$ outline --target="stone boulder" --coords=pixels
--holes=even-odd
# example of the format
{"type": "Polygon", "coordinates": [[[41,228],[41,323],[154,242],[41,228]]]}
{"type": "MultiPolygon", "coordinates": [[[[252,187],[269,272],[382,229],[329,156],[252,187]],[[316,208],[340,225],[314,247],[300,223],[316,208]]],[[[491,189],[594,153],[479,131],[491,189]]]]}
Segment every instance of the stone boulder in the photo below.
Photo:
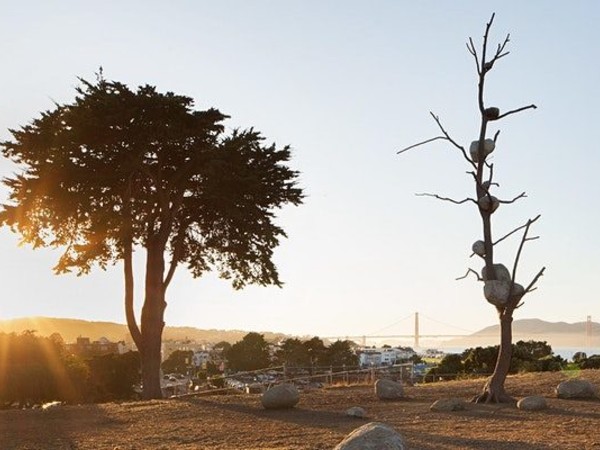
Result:
{"type": "Polygon", "coordinates": [[[293,384],[285,383],[269,388],[261,397],[261,403],[265,409],[280,409],[293,408],[299,401],[299,393],[296,387],[293,384]]]}
{"type": "Polygon", "coordinates": [[[404,391],[403,386],[400,382],[396,382],[388,379],[378,379],[375,383],[374,387],[376,396],[381,400],[395,400],[400,399],[404,397],[404,391]]]}
{"type": "Polygon", "coordinates": [[[579,379],[573,379],[571,380],[563,381],[556,387],[556,393],[559,398],[568,399],[592,399],[597,398],[597,389],[590,381],[579,379]]]}
{"type": "Polygon", "coordinates": [[[545,398],[540,396],[530,396],[520,399],[517,403],[517,408],[521,410],[527,410],[529,411],[546,409],[548,406],[545,398]]]}
{"type": "Polygon", "coordinates": [[[365,409],[361,407],[356,406],[350,408],[346,410],[345,415],[351,417],[360,418],[364,418],[366,414],[366,413],[365,409]]]}
{"type": "Polygon", "coordinates": [[[371,422],[356,429],[344,438],[333,450],[403,450],[407,449],[406,445],[401,435],[391,427],[385,424],[377,422],[371,422]]]}
{"type": "Polygon", "coordinates": [[[441,412],[447,412],[463,410],[465,409],[465,401],[460,399],[452,398],[447,399],[440,399],[435,401],[430,407],[430,411],[441,412]]]}

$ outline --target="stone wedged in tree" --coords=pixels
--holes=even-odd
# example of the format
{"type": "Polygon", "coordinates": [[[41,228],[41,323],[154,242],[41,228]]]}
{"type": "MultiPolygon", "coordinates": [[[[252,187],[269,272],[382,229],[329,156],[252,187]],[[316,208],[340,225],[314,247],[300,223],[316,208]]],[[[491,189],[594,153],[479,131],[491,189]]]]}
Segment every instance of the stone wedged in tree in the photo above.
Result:
{"type": "Polygon", "coordinates": [[[407,448],[403,438],[398,432],[388,425],[378,422],[371,422],[354,430],[343,439],[333,450],[406,450],[407,448]]]}
{"type": "Polygon", "coordinates": [[[485,245],[484,241],[480,240],[476,240],[472,245],[472,249],[473,253],[477,254],[477,255],[482,257],[485,256],[485,245]]]}
{"type": "Polygon", "coordinates": [[[376,396],[381,400],[396,400],[404,398],[404,391],[402,383],[393,381],[388,379],[378,379],[375,383],[374,387],[376,396]]]}
{"type": "Polygon", "coordinates": [[[345,415],[351,417],[359,418],[363,418],[366,416],[366,412],[364,408],[356,406],[355,406],[346,410],[345,415]]]}
{"type": "Polygon", "coordinates": [[[498,280],[487,280],[484,285],[484,295],[487,301],[495,306],[502,307],[507,304],[510,291],[510,282],[498,280]]]}
{"type": "Polygon", "coordinates": [[[293,384],[285,383],[280,385],[274,386],[265,392],[261,397],[261,403],[265,409],[282,409],[293,408],[299,401],[299,393],[296,387],[293,384]]]}
{"type": "Polygon", "coordinates": [[[529,411],[546,409],[548,406],[545,398],[540,396],[529,396],[520,399],[517,403],[517,408],[521,410],[529,410],[529,411]]]}
{"type": "Polygon", "coordinates": [[[484,117],[488,120],[494,120],[498,119],[500,113],[499,108],[495,107],[490,107],[484,110],[484,117]]]}
{"type": "MultiPolygon", "coordinates": [[[[507,267],[502,264],[493,264],[495,275],[495,279],[501,281],[506,281],[511,282],[511,275],[507,267]]],[[[485,265],[481,271],[481,275],[483,280],[488,282],[487,269],[485,265]]]]}
{"type": "Polygon", "coordinates": [[[492,196],[486,194],[478,199],[478,204],[481,209],[490,213],[491,214],[495,212],[498,208],[500,203],[496,197],[492,196]]]}
{"type": "Polygon", "coordinates": [[[598,388],[588,381],[581,379],[573,379],[564,381],[559,384],[556,389],[556,393],[559,398],[566,399],[595,399],[598,395],[598,388]]]}
{"type": "Polygon", "coordinates": [[[514,299],[522,297],[524,295],[525,291],[524,287],[516,282],[512,287],[512,293],[511,290],[511,282],[502,280],[489,280],[484,282],[484,295],[487,301],[495,306],[502,307],[506,306],[508,304],[509,298],[514,299]]]}
{"type": "MultiPolygon", "coordinates": [[[[495,150],[495,143],[493,139],[484,139],[483,151],[483,155],[484,159],[491,153],[495,150]]],[[[470,146],[470,155],[472,160],[477,163],[479,160],[478,150],[479,148],[479,140],[472,142],[470,146]]]]}
{"type": "Polygon", "coordinates": [[[434,402],[430,407],[430,411],[441,412],[447,412],[465,410],[465,401],[461,399],[453,398],[449,398],[447,399],[439,399],[434,402]]]}

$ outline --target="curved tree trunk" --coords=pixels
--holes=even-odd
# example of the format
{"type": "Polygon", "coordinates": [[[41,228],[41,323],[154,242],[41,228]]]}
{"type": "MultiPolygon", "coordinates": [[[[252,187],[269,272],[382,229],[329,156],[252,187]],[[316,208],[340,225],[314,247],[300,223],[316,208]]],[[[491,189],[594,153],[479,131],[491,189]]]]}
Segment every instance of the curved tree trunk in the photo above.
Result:
{"type": "Polygon", "coordinates": [[[510,368],[512,352],[512,310],[505,310],[500,312],[500,321],[501,339],[498,356],[493,374],[487,381],[481,394],[475,398],[475,402],[496,403],[506,403],[513,402],[516,400],[508,395],[505,390],[504,384],[510,368]]]}
{"type": "Polygon", "coordinates": [[[162,398],[160,379],[161,350],[162,334],[164,327],[164,311],[166,307],[163,279],[164,269],[164,256],[162,246],[154,244],[148,244],[146,270],[145,297],[141,320],[141,333],[143,348],[141,353],[143,390],[142,397],[146,399],[153,399],[162,398]]]}

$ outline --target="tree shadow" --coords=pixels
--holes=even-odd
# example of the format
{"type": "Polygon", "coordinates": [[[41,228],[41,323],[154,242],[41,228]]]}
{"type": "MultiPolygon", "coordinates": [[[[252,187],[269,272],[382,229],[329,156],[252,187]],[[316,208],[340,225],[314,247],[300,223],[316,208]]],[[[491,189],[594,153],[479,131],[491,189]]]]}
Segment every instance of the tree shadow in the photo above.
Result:
{"type": "Polygon", "coordinates": [[[84,407],[78,406],[58,406],[49,410],[35,409],[22,410],[18,409],[0,410],[0,448],[5,449],[17,448],[48,449],[78,449],[77,436],[80,429],[108,429],[121,426],[122,422],[106,415],[102,408],[97,405],[85,405],[84,407]]]}
{"type": "Polygon", "coordinates": [[[236,403],[223,403],[205,398],[199,398],[195,399],[183,399],[177,401],[182,401],[189,402],[195,405],[209,406],[213,408],[220,409],[253,416],[259,418],[295,424],[295,425],[315,427],[330,429],[338,429],[349,425],[353,425],[357,427],[369,421],[369,417],[363,419],[354,417],[346,416],[343,411],[336,412],[311,409],[304,408],[300,405],[293,408],[283,409],[265,409],[261,406],[236,403]]]}
{"type": "Polygon", "coordinates": [[[478,449],[485,448],[498,450],[502,449],[537,450],[546,450],[553,447],[542,444],[533,444],[522,441],[504,441],[496,439],[483,439],[465,438],[435,434],[431,433],[415,432],[398,430],[406,440],[411,450],[439,450],[448,447],[466,449],[478,449]]]}

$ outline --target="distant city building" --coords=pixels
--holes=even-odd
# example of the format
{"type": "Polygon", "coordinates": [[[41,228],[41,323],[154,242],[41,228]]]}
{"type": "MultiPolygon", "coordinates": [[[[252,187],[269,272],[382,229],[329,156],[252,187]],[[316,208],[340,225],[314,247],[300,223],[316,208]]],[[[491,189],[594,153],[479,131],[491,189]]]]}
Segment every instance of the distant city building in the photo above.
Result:
{"type": "Polygon", "coordinates": [[[398,347],[394,348],[388,347],[377,348],[373,347],[363,347],[358,350],[357,353],[359,357],[359,364],[364,367],[376,367],[393,365],[408,360],[416,354],[412,348],[398,347]]]}
{"type": "Polygon", "coordinates": [[[89,337],[83,337],[79,336],[75,343],[67,344],[67,350],[74,354],[81,356],[97,356],[109,354],[121,354],[130,350],[129,346],[124,341],[114,342],[110,341],[106,338],[102,337],[96,341],[91,341],[89,337]]]}

